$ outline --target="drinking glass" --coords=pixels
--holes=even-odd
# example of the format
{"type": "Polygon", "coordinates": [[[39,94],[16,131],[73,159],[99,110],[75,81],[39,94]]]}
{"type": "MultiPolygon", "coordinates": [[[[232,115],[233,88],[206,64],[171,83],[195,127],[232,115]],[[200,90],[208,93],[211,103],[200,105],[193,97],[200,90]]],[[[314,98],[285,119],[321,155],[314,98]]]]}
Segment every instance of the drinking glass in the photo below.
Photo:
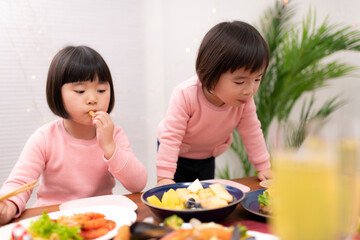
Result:
{"type": "Polygon", "coordinates": [[[356,219],[358,218],[359,196],[359,174],[358,170],[359,154],[359,144],[357,138],[338,137],[334,139],[327,139],[317,136],[310,136],[299,149],[291,149],[284,146],[276,148],[272,154],[275,177],[274,187],[275,197],[273,204],[273,216],[271,223],[274,233],[282,239],[301,240],[311,239],[322,240],[349,239],[354,232],[356,219]]]}

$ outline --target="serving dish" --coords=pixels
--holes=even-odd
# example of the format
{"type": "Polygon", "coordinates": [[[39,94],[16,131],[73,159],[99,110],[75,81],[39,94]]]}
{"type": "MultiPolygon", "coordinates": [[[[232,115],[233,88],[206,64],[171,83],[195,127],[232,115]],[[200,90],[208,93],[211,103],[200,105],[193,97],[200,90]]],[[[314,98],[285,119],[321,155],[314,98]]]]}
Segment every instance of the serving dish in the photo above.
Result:
{"type": "Polygon", "coordinates": [[[211,179],[207,180],[203,180],[200,182],[214,183],[218,183],[224,185],[232,186],[233,187],[238,188],[245,193],[250,191],[250,188],[248,186],[238,183],[237,182],[225,179],[211,179]]]}
{"type": "Polygon", "coordinates": [[[59,209],[61,210],[65,210],[77,208],[89,207],[103,205],[109,205],[118,206],[130,209],[130,210],[134,211],[137,209],[137,205],[131,200],[125,196],[121,195],[101,195],[103,196],[98,196],[92,197],[73,200],[65,202],[59,205],[59,209]]]}
{"type": "MultiPolygon", "coordinates": [[[[192,209],[180,210],[168,209],[156,206],[151,204],[147,201],[147,197],[154,195],[161,199],[163,194],[169,190],[172,189],[176,190],[178,188],[186,188],[193,182],[185,182],[179,183],[172,184],[156,187],[146,191],[141,195],[141,199],[144,204],[149,207],[152,212],[161,219],[165,219],[165,218],[175,214],[182,218],[184,221],[188,221],[192,218],[196,218],[200,220],[205,222],[221,220],[227,216],[235,209],[237,205],[244,197],[245,193],[239,189],[231,186],[222,185],[233,197],[233,201],[228,204],[227,206],[218,208],[210,209],[192,209]]],[[[212,183],[201,182],[203,188],[208,188],[212,183]]]]}
{"type": "MultiPolygon", "coordinates": [[[[104,214],[106,219],[112,220],[116,222],[116,227],[105,235],[100,237],[93,240],[106,240],[115,237],[120,226],[125,225],[130,225],[135,221],[137,216],[135,212],[129,209],[118,206],[106,205],[104,206],[96,206],[80,208],[76,208],[67,210],[48,213],[51,219],[56,219],[62,216],[72,216],[73,214],[91,212],[101,213],[104,214]]],[[[11,223],[0,228],[0,233],[1,239],[11,239],[11,233],[13,229],[17,223],[11,223]]],[[[27,228],[30,224],[31,221],[36,220],[39,216],[26,219],[19,222],[23,227],[27,228]]]]}
{"type": "Polygon", "coordinates": [[[271,215],[265,214],[259,211],[260,205],[260,204],[258,201],[258,196],[263,194],[263,192],[267,189],[258,189],[260,190],[256,190],[246,193],[246,195],[242,201],[239,203],[241,204],[243,208],[252,213],[262,217],[271,218],[271,215]]]}

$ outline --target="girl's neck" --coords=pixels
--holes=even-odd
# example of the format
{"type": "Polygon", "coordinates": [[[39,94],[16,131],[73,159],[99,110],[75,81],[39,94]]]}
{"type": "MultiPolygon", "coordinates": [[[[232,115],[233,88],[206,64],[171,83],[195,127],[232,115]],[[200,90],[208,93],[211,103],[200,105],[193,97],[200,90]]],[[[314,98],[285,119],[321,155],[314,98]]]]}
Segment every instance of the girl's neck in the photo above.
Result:
{"type": "Polygon", "coordinates": [[[77,123],[70,119],[64,119],[64,122],[63,120],[65,130],[73,137],[77,139],[91,140],[92,139],[96,136],[96,130],[95,126],[89,125],[85,125],[77,123]]]}
{"type": "Polygon", "coordinates": [[[212,104],[218,107],[222,106],[223,104],[224,106],[224,102],[215,95],[207,90],[207,89],[203,87],[202,90],[204,94],[206,99],[212,104]]]}

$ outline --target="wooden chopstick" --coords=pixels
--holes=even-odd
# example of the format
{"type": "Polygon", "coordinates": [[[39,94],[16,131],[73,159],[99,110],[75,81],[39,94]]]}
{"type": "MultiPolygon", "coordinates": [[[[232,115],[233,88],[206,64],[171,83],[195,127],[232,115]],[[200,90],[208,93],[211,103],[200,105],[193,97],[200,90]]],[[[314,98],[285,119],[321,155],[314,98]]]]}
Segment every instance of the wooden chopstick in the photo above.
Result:
{"type": "Polygon", "coordinates": [[[34,180],[30,182],[26,184],[25,184],[18,188],[13,191],[3,195],[0,197],[0,201],[3,201],[9,198],[17,195],[32,189],[39,186],[39,184],[33,185],[34,184],[35,184],[37,180],[34,180]]]}

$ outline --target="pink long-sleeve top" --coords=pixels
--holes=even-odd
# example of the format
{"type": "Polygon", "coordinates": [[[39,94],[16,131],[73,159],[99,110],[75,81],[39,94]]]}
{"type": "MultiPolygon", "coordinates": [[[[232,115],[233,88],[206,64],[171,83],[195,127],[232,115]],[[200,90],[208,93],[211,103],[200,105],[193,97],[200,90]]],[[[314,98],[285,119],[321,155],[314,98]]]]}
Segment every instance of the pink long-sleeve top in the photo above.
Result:
{"type": "Polygon", "coordinates": [[[176,87],[172,94],[166,116],[160,123],[158,127],[158,138],[160,142],[156,164],[157,168],[157,176],[173,179],[177,165],[178,156],[194,159],[204,159],[212,156],[216,157],[223,153],[230,147],[232,140],[232,130],[237,129],[240,133],[250,161],[258,172],[270,168],[270,158],[266,146],[260,122],[257,117],[255,104],[253,97],[251,100],[239,107],[235,107],[225,104],[219,107],[212,104],[207,100],[202,90],[202,86],[197,76],[194,76],[176,87]]]}
{"type": "MultiPolygon", "coordinates": [[[[114,133],[114,140],[116,145],[116,149],[113,155],[110,159],[106,159],[102,150],[99,146],[96,138],[89,140],[84,140],[73,138],[65,129],[63,123],[63,118],[55,121],[48,123],[38,129],[28,140],[15,166],[0,191],[0,195],[9,192],[28,182],[41,177],[39,181],[40,185],[37,191],[37,200],[34,207],[56,204],[71,200],[95,196],[111,194],[115,184],[115,177],[129,192],[139,192],[145,187],[147,180],[147,173],[146,169],[143,165],[136,157],[131,148],[125,132],[119,127],[115,126],[114,133]]],[[[17,215],[18,217],[24,209],[31,195],[31,191],[29,191],[9,199],[18,206],[19,211],[17,215]]]]}

